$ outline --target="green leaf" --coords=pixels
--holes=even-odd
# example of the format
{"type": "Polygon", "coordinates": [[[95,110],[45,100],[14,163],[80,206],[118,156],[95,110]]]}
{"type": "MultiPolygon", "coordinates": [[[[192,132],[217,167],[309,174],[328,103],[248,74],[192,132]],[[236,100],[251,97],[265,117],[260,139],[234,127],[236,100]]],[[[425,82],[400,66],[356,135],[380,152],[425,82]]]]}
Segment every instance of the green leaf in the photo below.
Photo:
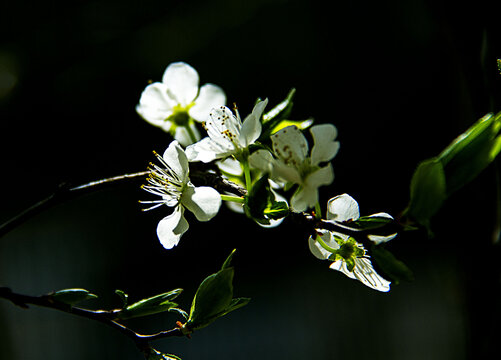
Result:
{"type": "Polygon", "coordinates": [[[290,114],[292,110],[293,102],[292,100],[296,91],[293,87],[289,92],[285,99],[274,107],[269,111],[263,115],[263,119],[262,130],[260,138],[264,143],[268,139],[272,132],[272,131],[281,121],[286,119],[290,114]]]}
{"type": "Polygon", "coordinates": [[[283,120],[281,121],[272,129],[270,134],[273,134],[286,127],[291,125],[295,126],[301,130],[305,130],[306,129],[312,125],[314,121],[312,117],[308,119],[304,120],[283,120]]]}
{"type": "Polygon", "coordinates": [[[189,317],[185,325],[188,329],[193,330],[199,329],[207,326],[217,319],[229,313],[246,305],[251,300],[248,298],[233,298],[233,286],[234,268],[230,266],[235,250],[233,250],[223,264],[222,268],[218,272],[207,277],[200,285],[193,299],[189,317]]]}
{"type": "Polygon", "coordinates": [[[128,306],[120,312],[118,314],[117,318],[124,320],[132,318],[145,316],[167,311],[171,310],[173,308],[177,308],[178,304],[172,301],[184,290],[181,289],[176,289],[165,293],[159,294],[149,298],[143,299],[133,304],[128,306]]]}
{"type": "Polygon", "coordinates": [[[246,198],[245,196],[244,208],[246,215],[261,224],[267,225],[270,224],[270,219],[274,219],[274,220],[282,218],[289,214],[289,208],[285,202],[275,200],[275,196],[271,190],[267,176],[264,176],[254,183],[246,198]]]}
{"type": "Polygon", "coordinates": [[[429,228],[429,222],[432,216],[439,210],[446,198],[446,187],[445,176],[442,163],[435,158],[431,158],[420,163],[412,178],[410,188],[410,201],[405,213],[406,215],[425,227],[429,228]]]}
{"type": "Polygon", "coordinates": [[[230,267],[221,270],[216,273],[209,276],[201,283],[197,291],[193,300],[188,321],[186,326],[193,330],[205,327],[222,315],[231,303],[233,295],[233,287],[232,283],[234,274],[234,269],[230,267]]]}
{"type": "Polygon", "coordinates": [[[128,294],[127,294],[123,291],[118,289],[114,291],[120,298],[122,302],[122,309],[126,308],[128,304],[128,294]]]}
{"type": "Polygon", "coordinates": [[[264,214],[267,218],[275,220],[282,218],[288,215],[289,213],[289,208],[286,202],[282,201],[274,201],[271,205],[264,210],[264,214]]]}
{"type": "Polygon", "coordinates": [[[347,223],[346,225],[353,228],[362,230],[366,231],[379,229],[388,225],[394,222],[394,219],[382,216],[363,216],[354,221],[347,223]]]}
{"type": "Polygon", "coordinates": [[[395,258],[393,254],[389,251],[385,249],[381,244],[377,246],[372,246],[371,251],[372,257],[380,268],[386,274],[397,284],[402,280],[409,281],[413,281],[414,276],[411,270],[401,261],[395,258]]]}
{"type": "Polygon", "coordinates": [[[495,159],[501,150],[501,135],[499,135],[501,127],[501,112],[494,116],[492,113],[486,115],[479,120],[465,132],[453,141],[438,157],[444,168],[447,186],[447,196],[461,188],[472,180],[495,159]]]}
{"type": "Polygon", "coordinates": [[[76,288],[68,289],[60,290],[50,294],[49,295],[53,300],[71,305],[74,305],[83,301],[90,299],[94,299],[98,297],[98,296],[89,292],[88,290],[76,288]]]}
{"type": "Polygon", "coordinates": [[[181,360],[181,358],[175,355],[162,353],[157,350],[152,348],[148,348],[145,353],[145,358],[148,360],[181,360]]]}

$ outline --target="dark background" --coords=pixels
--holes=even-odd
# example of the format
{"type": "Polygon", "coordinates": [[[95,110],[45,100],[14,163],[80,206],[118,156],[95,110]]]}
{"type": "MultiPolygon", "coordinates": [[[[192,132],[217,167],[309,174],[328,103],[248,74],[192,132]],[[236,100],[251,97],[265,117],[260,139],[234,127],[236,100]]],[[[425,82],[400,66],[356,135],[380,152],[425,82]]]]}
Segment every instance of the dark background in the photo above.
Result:
{"type": "MultiPolygon", "coordinates": [[[[397,216],[407,205],[409,181],[418,162],[440,152],[443,147],[485,113],[500,110],[500,80],[495,59],[501,57],[499,25],[492,2],[408,1],[365,1],[339,2],[279,0],[231,1],[146,1],[3,2],[0,6],[0,159],[2,163],[0,221],[6,220],[51,193],[63,182],[75,185],[102,178],[144,170],[153,157],[152,150],[163,151],[171,140],[167,134],[140,119],[134,108],[148,80],[159,81],[168,63],[185,60],[199,71],[201,83],[212,82],[224,88],[230,104],[237,101],[242,114],[248,113],[257,97],[268,97],[272,104],[282,100],[292,86],[297,89],[293,117],[298,120],[313,116],[318,123],[330,122],[337,126],[342,149],[333,162],[336,178],[331,187],[322,190],[322,205],[331,196],[347,192],[358,200],[363,214],[385,211],[397,216]]],[[[433,222],[434,239],[418,234],[399,236],[389,248],[413,269],[416,281],[393,286],[389,294],[378,293],[333,271],[310,254],[304,230],[287,221],[279,228],[268,230],[224,209],[209,223],[199,224],[191,217],[191,227],[175,250],[164,251],[155,236],[156,223],[168,213],[163,208],[144,213],[136,200],[148,198],[136,181],[96,192],[53,207],[0,239],[0,285],[34,296],[62,288],[83,287],[101,296],[94,306],[109,307],[120,306],[114,289],[128,291],[132,301],[179,287],[186,289],[178,300],[186,310],[200,280],[218,269],[230,250],[237,247],[235,295],[252,297],[251,304],[193,335],[193,339],[166,339],[154,344],[159,349],[190,359],[456,359],[487,358],[499,339],[499,245],[492,245],[492,234],[499,219],[496,206],[496,166],[492,166],[450,200],[433,222]]],[[[131,341],[103,325],[46,309],[23,310],[0,300],[0,359],[141,359],[131,341]]],[[[171,328],[176,318],[171,314],[132,323],[144,333],[171,328]]]]}

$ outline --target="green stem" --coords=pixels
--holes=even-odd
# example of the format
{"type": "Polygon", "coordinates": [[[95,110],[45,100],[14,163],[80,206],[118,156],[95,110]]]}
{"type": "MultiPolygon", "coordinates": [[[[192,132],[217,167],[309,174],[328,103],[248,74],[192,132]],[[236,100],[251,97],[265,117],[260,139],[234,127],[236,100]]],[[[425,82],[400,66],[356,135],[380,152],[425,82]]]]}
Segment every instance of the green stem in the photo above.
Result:
{"type": "Polygon", "coordinates": [[[191,117],[188,122],[189,123],[184,126],[185,127],[188,134],[189,135],[192,142],[193,143],[197,142],[198,140],[195,134],[191,128],[190,125],[194,121],[191,117]]]}
{"type": "Polygon", "coordinates": [[[248,159],[246,159],[242,161],[242,163],[244,172],[246,187],[247,191],[250,191],[252,184],[251,176],[250,172],[250,168],[249,164],[248,159]]]}
{"type": "Polygon", "coordinates": [[[332,253],[336,253],[337,251],[337,249],[335,249],[326,244],[321,237],[317,233],[316,240],[321,246],[326,250],[332,253]]]}
{"type": "Polygon", "coordinates": [[[317,203],[315,205],[315,215],[316,219],[321,220],[322,216],[322,211],[319,203],[317,200],[317,203]]]}
{"type": "Polygon", "coordinates": [[[227,195],[221,194],[221,199],[224,201],[229,201],[239,203],[244,203],[244,198],[242,197],[235,196],[231,195],[227,195]]]}

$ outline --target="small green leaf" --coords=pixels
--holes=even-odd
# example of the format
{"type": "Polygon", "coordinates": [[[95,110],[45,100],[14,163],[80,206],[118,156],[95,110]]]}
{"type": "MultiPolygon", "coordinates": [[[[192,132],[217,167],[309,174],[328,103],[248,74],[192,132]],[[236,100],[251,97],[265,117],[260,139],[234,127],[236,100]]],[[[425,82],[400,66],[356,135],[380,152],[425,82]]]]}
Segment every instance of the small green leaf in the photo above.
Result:
{"type": "Polygon", "coordinates": [[[236,249],[233,249],[232,251],[223,264],[221,270],[222,268],[222,270],[230,267],[231,266],[231,262],[236,251],[236,249]]]}
{"type": "Polygon", "coordinates": [[[289,209],[286,202],[278,201],[275,200],[275,196],[271,190],[267,176],[264,176],[255,182],[245,199],[244,208],[246,215],[261,224],[266,225],[270,224],[270,219],[276,220],[284,217],[289,214],[289,209]]]}
{"type": "Polygon", "coordinates": [[[263,119],[262,130],[261,135],[259,139],[263,142],[267,141],[273,130],[281,121],[286,119],[291,113],[293,104],[292,100],[295,94],[296,89],[291,89],[285,99],[274,107],[269,111],[263,115],[263,119]]]}
{"type": "Polygon", "coordinates": [[[122,307],[123,309],[127,307],[128,303],[128,294],[127,294],[123,291],[118,289],[114,291],[120,298],[122,302],[122,307]]]}
{"type": "Polygon", "coordinates": [[[288,215],[289,213],[289,208],[286,202],[282,201],[275,201],[268,207],[264,210],[264,214],[267,218],[275,220],[282,218],[288,215]]]}
{"type": "Polygon", "coordinates": [[[308,119],[304,120],[283,120],[278,123],[271,131],[271,134],[273,134],[284,128],[288,126],[294,125],[295,126],[301,130],[305,130],[306,129],[312,125],[314,121],[312,117],[308,119]]]}
{"type": "Polygon", "coordinates": [[[66,289],[57,291],[48,295],[56,301],[64,303],[71,305],[74,305],[83,301],[90,299],[94,299],[98,297],[98,296],[89,292],[88,290],[76,288],[71,289],[66,289]]]}
{"type": "Polygon", "coordinates": [[[178,303],[172,302],[182,291],[182,289],[176,289],[171,291],[154,296],[149,298],[143,299],[133,304],[128,306],[120,312],[118,313],[117,318],[124,320],[132,318],[145,316],[167,311],[178,306],[178,303]]]}
{"type": "Polygon", "coordinates": [[[393,254],[389,251],[385,249],[381,244],[377,246],[372,246],[371,251],[372,257],[380,268],[385,273],[397,284],[402,280],[409,281],[414,281],[414,276],[411,270],[401,261],[395,258],[393,254]]]}
{"type": "Polygon", "coordinates": [[[380,216],[363,216],[354,221],[350,222],[347,225],[356,229],[365,230],[372,230],[379,229],[388,225],[394,222],[394,219],[388,217],[380,216]]]}
{"type": "Polygon", "coordinates": [[[446,184],[444,171],[441,162],[434,158],[421,162],[412,177],[410,188],[410,202],[405,212],[406,215],[420,224],[428,228],[431,217],[439,210],[446,198],[446,184]]]}

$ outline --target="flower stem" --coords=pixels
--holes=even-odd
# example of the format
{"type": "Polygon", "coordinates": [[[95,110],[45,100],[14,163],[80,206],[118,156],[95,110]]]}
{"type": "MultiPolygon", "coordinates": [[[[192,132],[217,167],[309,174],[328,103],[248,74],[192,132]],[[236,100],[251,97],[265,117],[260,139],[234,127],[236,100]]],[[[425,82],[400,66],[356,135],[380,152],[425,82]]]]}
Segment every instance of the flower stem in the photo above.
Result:
{"type": "Polygon", "coordinates": [[[252,185],[251,175],[250,172],[250,168],[249,164],[248,159],[246,159],[242,161],[242,162],[244,173],[246,186],[247,192],[248,190],[249,192],[252,185]]]}
{"type": "Polygon", "coordinates": [[[191,117],[190,119],[186,125],[185,126],[187,132],[190,137],[192,143],[194,143],[198,141],[198,140],[195,134],[190,126],[190,125],[193,121],[191,117]]]}
{"type": "Polygon", "coordinates": [[[229,201],[239,203],[244,203],[244,198],[242,197],[221,194],[221,199],[224,201],[229,201]]]}
{"type": "Polygon", "coordinates": [[[320,220],[322,217],[322,211],[319,203],[317,200],[317,203],[315,205],[315,215],[316,219],[320,220]]]}
{"type": "Polygon", "coordinates": [[[317,233],[316,240],[322,247],[323,248],[328,251],[332,253],[336,253],[337,251],[337,249],[335,249],[327,245],[319,235],[317,233]]]}

